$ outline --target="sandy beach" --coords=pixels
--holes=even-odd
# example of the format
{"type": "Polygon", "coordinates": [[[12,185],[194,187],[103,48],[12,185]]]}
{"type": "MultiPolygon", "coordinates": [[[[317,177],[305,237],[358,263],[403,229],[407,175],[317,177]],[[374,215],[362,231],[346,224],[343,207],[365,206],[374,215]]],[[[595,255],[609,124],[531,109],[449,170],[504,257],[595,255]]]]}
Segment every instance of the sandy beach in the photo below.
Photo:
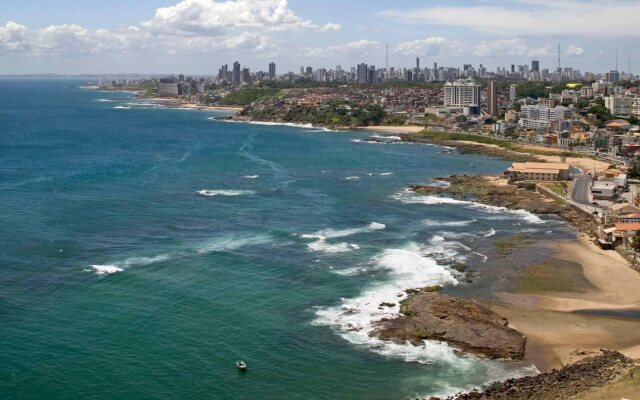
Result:
{"type": "Polygon", "coordinates": [[[640,310],[640,274],[634,270],[615,252],[601,250],[582,235],[578,240],[549,242],[550,258],[546,262],[526,267],[520,288],[512,293],[500,293],[499,298],[505,303],[489,305],[491,309],[509,320],[509,325],[527,336],[526,357],[542,371],[560,367],[592,354],[600,348],[617,350],[632,358],[640,358],[640,319],[607,315],[600,315],[595,312],[575,313],[582,310],[640,310]]]}

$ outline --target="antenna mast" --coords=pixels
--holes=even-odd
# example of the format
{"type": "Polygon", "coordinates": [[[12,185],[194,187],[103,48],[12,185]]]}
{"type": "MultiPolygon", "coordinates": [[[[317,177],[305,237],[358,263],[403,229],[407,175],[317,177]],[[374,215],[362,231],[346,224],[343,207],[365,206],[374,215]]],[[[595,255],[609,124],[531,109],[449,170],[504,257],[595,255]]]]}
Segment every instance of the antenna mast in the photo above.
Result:
{"type": "Polygon", "coordinates": [[[558,43],[558,69],[562,68],[561,67],[561,50],[560,43],[558,43]]]}
{"type": "Polygon", "coordinates": [[[386,48],[386,69],[388,72],[389,66],[389,54],[388,49],[389,51],[388,45],[387,43],[386,48]]]}

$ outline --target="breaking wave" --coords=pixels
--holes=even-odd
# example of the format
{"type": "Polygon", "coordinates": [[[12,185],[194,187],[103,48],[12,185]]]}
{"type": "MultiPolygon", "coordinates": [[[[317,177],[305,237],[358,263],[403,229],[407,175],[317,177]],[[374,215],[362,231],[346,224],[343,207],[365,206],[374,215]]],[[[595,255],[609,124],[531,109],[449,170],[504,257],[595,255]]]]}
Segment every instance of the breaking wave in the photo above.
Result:
{"type": "Polygon", "coordinates": [[[206,197],[221,196],[237,196],[250,195],[255,194],[255,191],[249,190],[224,190],[200,190],[196,192],[197,195],[206,197]]]}

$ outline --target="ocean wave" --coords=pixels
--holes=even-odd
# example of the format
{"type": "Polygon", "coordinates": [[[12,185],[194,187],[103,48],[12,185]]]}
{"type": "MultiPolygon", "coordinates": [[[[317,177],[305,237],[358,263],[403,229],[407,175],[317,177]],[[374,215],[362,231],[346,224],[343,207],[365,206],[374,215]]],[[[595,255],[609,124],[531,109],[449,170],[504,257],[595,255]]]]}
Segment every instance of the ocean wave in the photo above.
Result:
{"type": "Polygon", "coordinates": [[[385,229],[386,225],[376,222],[372,222],[363,227],[342,229],[325,229],[309,234],[303,234],[299,237],[306,239],[313,239],[314,241],[306,245],[312,251],[324,252],[329,254],[334,253],[346,252],[356,250],[360,248],[357,244],[343,242],[337,243],[331,243],[326,240],[329,239],[341,238],[357,234],[370,232],[385,229]]]}
{"type": "Polygon", "coordinates": [[[123,271],[123,269],[114,265],[91,265],[90,271],[94,271],[96,275],[100,275],[111,274],[121,272],[123,271]]]}
{"type": "Polygon", "coordinates": [[[490,237],[495,235],[496,233],[497,232],[493,229],[488,230],[490,231],[485,232],[483,236],[486,237],[490,237]]]}
{"type": "Polygon", "coordinates": [[[166,261],[170,259],[170,254],[162,254],[152,257],[134,257],[128,258],[123,261],[115,262],[111,264],[99,265],[91,265],[88,271],[92,271],[99,275],[111,274],[121,272],[128,268],[136,266],[146,266],[158,262],[166,261]]]}
{"type": "Polygon", "coordinates": [[[216,190],[210,190],[204,189],[206,190],[200,190],[196,192],[197,195],[206,197],[221,196],[236,196],[251,195],[255,194],[255,191],[249,190],[226,190],[222,189],[216,190]]]}
{"type": "Polygon", "coordinates": [[[393,174],[393,172],[383,172],[381,173],[368,173],[369,176],[375,176],[373,175],[382,176],[389,176],[393,174]]]}
{"type": "Polygon", "coordinates": [[[245,179],[256,179],[260,176],[258,175],[246,175],[242,177],[245,179]]]}
{"type": "Polygon", "coordinates": [[[129,109],[132,107],[126,106],[115,106],[111,108],[115,109],[129,109]]]}
{"type": "Polygon", "coordinates": [[[461,359],[446,344],[437,342],[425,342],[424,346],[414,346],[410,344],[396,344],[368,336],[374,328],[374,324],[384,318],[393,318],[399,316],[399,302],[407,297],[405,290],[410,288],[449,284],[454,285],[458,282],[451,272],[438,264],[431,258],[423,256],[415,243],[401,249],[389,249],[371,259],[371,268],[386,271],[386,278],[382,281],[374,283],[355,298],[343,299],[338,306],[316,308],[316,317],[311,324],[322,326],[330,326],[335,328],[340,336],[352,343],[365,346],[377,353],[387,356],[412,361],[427,363],[450,360],[452,365],[459,365],[461,359]],[[394,304],[386,307],[380,303],[394,304]],[[432,351],[436,348],[445,352],[432,351]],[[447,358],[441,355],[447,353],[447,358]]]}
{"type": "Polygon", "coordinates": [[[359,245],[351,243],[339,242],[341,243],[330,243],[325,240],[327,239],[319,239],[307,245],[310,251],[319,252],[323,252],[329,254],[348,252],[360,249],[359,245]]]}
{"type": "Polygon", "coordinates": [[[94,101],[99,102],[114,102],[118,100],[113,99],[97,98],[99,99],[94,99],[94,101]]]}
{"type": "Polygon", "coordinates": [[[360,180],[360,177],[358,176],[350,176],[342,178],[342,180],[348,180],[346,181],[355,180],[360,180]]]}
{"type": "Polygon", "coordinates": [[[361,233],[365,233],[385,229],[386,225],[382,223],[372,222],[367,225],[362,227],[342,229],[334,229],[330,228],[321,230],[310,234],[304,234],[300,237],[307,238],[322,238],[326,239],[339,238],[361,233]]]}
{"type": "Polygon", "coordinates": [[[273,242],[273,237],[265,234],[250,234],[248,235],[232,234],[214,239],[202,245],[196,249],[196,252],[200,254],[205,254],[213,252],[220,252],[239,249],[244,247],[267,244],[273,242]]]}
{"type": "MultiPolygon", "coordinates": [[[[515,210],[507,209],[506,207],[494,206],[476,202],[464,200],[459,200],[447,197],[432,195],[423,195],[406,189],[393,195],[392,198],[405,204],[414,204],[437,205],[443,204],[460,205],[479,210],[486,213],[495,214],[501,213],[511,215],[532,224],[543,224],[546,222],[534,214],[525,210],[519,209],[515,210]]],[[[500,217],[493,217],[492,219],[503,219],[500,217]]]]}
{"type": "Polygon", "coordinates": [[[384,135],[374,134],[370,136],[372,138],[388,140],[393,141],[401,141],[402,139],[401,137],[393,135],[384,135]]]}
{"type": "Polygon", "coordinates": [[[424,218],[423,223],[430,226],[443,226],[450,227],[467,226],[473,223],[479,221],[476,219],[457,221],[441,221],[430,219],[425,219],[424,218]]]}

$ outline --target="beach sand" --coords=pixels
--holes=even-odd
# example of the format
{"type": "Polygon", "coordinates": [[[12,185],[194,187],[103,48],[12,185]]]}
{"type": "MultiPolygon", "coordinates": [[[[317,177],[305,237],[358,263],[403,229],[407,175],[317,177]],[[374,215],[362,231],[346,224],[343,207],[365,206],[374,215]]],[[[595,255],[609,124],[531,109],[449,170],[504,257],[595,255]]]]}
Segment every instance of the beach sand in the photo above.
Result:
{"type": "Polygon", "coordinates": [[[549,244],[551,256],[546,262],[526,267],[520,288],[510,293],[498,294],[503,303],[487,305],[494,311],[508,319],[509,324],[527,337],[526,357],[543,371],[562,366],[589,355],[601,348],[617,350],[632,358],[640,358],[640,319],[634,318],[574,313],[580,310],[603,310],[640,309],[640,273],[634,270],[615,252],[602,250],[582,236],[578,240],[553,242],[549,244]]]}

